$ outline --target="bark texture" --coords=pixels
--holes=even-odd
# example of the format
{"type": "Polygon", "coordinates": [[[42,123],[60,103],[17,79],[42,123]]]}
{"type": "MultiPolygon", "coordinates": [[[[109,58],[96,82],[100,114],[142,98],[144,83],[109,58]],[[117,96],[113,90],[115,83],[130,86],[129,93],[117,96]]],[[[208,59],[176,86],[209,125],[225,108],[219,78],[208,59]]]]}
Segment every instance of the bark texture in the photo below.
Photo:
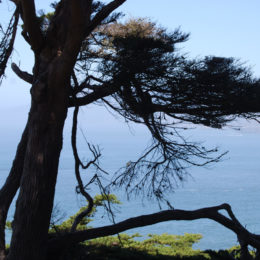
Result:
{"type": "Polygon", "coordinates": [[[59,158],[62,145],[62,135],[63,127],[67,112],[65,82],[59,78],[64,76],[57,71],[61,66],[56,63],[57,67],[49,72],[50,74],[48,82],[40,82],[46,86],[50,86],[52,90],[49,90],[47,99],[42,102],[37,99],[45,98],[42,93],[38,98],[37,94],[32,95],[33,100],[29,118],[28,129],[28,142],[25,157],[19,196],[16,205],[16,209],[13,226],[13,234],[10,248],[10,252],[7,259],[45,259],[44,249],[46,242],[52,208],[58,167],[59,158]],[[54,87],[60,86],[61,92],[58,96],[54,91],[54,87]]]}

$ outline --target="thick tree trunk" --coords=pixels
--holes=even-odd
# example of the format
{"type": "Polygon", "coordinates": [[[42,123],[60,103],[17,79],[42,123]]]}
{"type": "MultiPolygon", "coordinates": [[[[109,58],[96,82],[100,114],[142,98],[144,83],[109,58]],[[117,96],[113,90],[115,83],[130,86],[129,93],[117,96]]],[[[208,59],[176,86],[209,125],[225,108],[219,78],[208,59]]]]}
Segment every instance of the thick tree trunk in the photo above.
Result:
{"type": "Polygon", "coordinates": [[[18,146],[16,154],[11,170],[7,179],[0,191],[0,260],[3,260],[5,257],[5,228],[6,220],[9,208],[18,189],[20,185],[20,181],[23,169],[25,153],[26,151],[28,131],[27,125],[24,131],[20,142],[18,146]]]}
{"type": "Polygon", "coordinates": [[[62,131],[66,113],[65,109],[59,119],[50,128],[49,121],[51,113],[45,105],[38,110],[33,108],[30,123],[30,127],[27,151],[25,157],[25,161],[23,173],[21,181],[20,191],[16,206],[14,221],[13,235],[10,248],[10,253],[7,259],[25,259],[29,260],[38,259],[36,260],[45,259],[44,250],[46,246],[47,236],[52,208],[60,153],[62,145],[62,131]]]}
{"type": "Polygon", "coordinates": [[[10,247],[10,251],[7,257],[8,260],[40,260],[45,258],[49,225],[52,210],[59,159],[62,146],[62,133],[67,111],[68,85],[70,72],[66,72],[66,77],[64,76],[63,71],[62,61],[48,65],[48,78],[44,81],[40,78],[35,82],[40,82],[32,86],[32,105],[28,122],[28,140],[20,186],[20,190],[16,205],[16,208],[13,225],[13,233],[10,247]]]}
{"type": "Polygon", "coordinates": [[[8,260],[46,260],[48,232],[50,220],[53,204],[59,159],[62,146],[62,136],[64,124],[67,115],[70,81],[70,77],[72,73],[81,44],[83,36],[73,26],[80,27],[72,23],[73,27],[69,29],[76,31],[76,37],[71,36],[62,53],[59,48],[47,45],[40,55],[36,55],[36,63],[34,67],[34,78],[31,90],[32,99],[32,103],[28,121],[28,140],[20,186],[20,190],[16,205],[16,208],[13,225],[13,233],[9,253],[7,257],[8,260]]]}

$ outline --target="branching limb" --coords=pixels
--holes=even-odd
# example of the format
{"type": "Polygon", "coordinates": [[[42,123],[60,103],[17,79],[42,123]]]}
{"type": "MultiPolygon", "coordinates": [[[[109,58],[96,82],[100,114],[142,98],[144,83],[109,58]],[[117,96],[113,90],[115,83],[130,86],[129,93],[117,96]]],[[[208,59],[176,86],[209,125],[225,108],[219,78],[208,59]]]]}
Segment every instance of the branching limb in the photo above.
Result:
{"type": "Polygon", "coordinates": [[[73,118],[72,134],[71,139],[72,146],[74,158],[75,160],[75,173],[78,184],[78,189],[81,194],[85,197],[88,202],[88,208],[82,212],[76,217],[74,222],[71,228],[71,232],[75,231],[77,226],[84,217],[90,213],[93,207],[93,200],[91,196],[86,192],[80,175],[80,171],[79,168],[82,163],[78,155],[76,143],[77,129],[77,118],[79,109],[77,106],[74,111],[73,118]]]}
{"type": "Polygon", "coordinates": [[[152,214],[135,217],[126,220],[113,225],[96,228],[70,233],[65,234],[59,237],[50,239],[49,244],[49,249],[52,250],[62,247],[62,245],[73,242],[73,243],[77,243],[92,239],[94,238],[112,235],[125,231],[129,229],[151,225],[162,222],[167,221],[178,220],[185,220],[189,221],[199,219],[209,219],[213,220],[231,230],[237,235],[241,237],[242,235],[246,244],[258,249],[260,248],[260,240],[259,236],[251,233],[243,227],[237,225],[236,221],[233,220],[218,212],[222,210],[230,211],[231,209],[228,204],[224,204],[217,206],[213,207],[203,208],[196,210],[189,211],[176,209],[172,210],[167,210],[152,214]]]}
{"type": "Polygon", "coordinates": [[[88,169],[91,165],[95,164],[98,159],[101,155],[99,151],[93,146],[92,148],[90,144],[88,144],[89,148],[92,153],[94,157],[94,159],[90,161],[85,165],[83,163],[80,159],[78,154],[76,142],[77,134],[77,119],[79,108],[80,107],[76,107],[74,111],[73,118],[72,134],[71,139],[72,146],[74,158],[75,160],[75,172],[76,178],[78,183],[77,192],[82,194],[86,199],[88,202],[88,206],[86,210],[77,215],[71,228],[71,232],[77,231],[76,230],[76,228],[80,221],[92,211],[93,207],[93,200],[91,196],[86,192],[86,188],[84,185],[80,175],[80,167],[84,169],[88,169]]]}
{"type": "Polygon", "coordinates": [[[117,89],[116,87],[108,86],[104,85],[103,87],[101,86],[97,89],[83,97],[69,99],[69,103],[68,106],[70,107],[81,106],[89,104],[94,102],[98,100],[106,97],[111,95],[117,91],[117,89]]]}
{"type": "Polygon", "coordinates": [[[116,9],[126,1],[127,0],[114,0],[112,1],[101,9],[102,10],[98,12],[92,20],[90,24],[87,28],[86,31],[86,35],[89,35],[102,21],[106,18],[116,9]]]}
{"type": "Polygon", "coordinates": [[[157,121],[150,120],[147,126],[153,136],[151,143],[138,160],[134,161],[129,161],[126,166],[117,171],[112,181],[110,186],[125,187],[127,194],[130,195],[131,193],[147,195],[149,197],[154,197],[160,201],[164,199],[167,192],[171,192],[175,189],[179,182],[184,181],[188,174],[187,169],[190,165],[197,166],[204,166],[210,163],[217,162],[221,160],[225,153],[216,156],[217,149],[207,149],[200,144],[195,142],[189,142],[180,134],[178,129],[176,129],[175,124],[170,125],[164,124],[160,115],[155,115],[157,121]]]}

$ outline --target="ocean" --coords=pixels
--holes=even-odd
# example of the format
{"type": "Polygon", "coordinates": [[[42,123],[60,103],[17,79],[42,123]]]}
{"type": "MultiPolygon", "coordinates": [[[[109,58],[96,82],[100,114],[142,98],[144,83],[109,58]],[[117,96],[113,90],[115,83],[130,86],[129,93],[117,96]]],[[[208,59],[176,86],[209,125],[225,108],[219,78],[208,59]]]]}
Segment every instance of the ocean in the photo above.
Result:
{"type": "MultiPolygon", "coordinates": [[[[224,203],[229,203],[237,217],[246,228],[252,232],[260,234],[260,202],[259,198],[260,192],[260,127],[256,124],[251,125],[247,122],[239,123],[244,126],[241,131],[228,128],[221,130],[213,130],[205,127],[189,130],[187,136],[190,140],[203,141],[205,146],[210,147],[218,146],[222,152],[229,151],[221,162],[205,167],[193,167],[189,169],[190,177],[175,190],[172,194],[168,194],[168,199],[175,208],[189,210],[205,207],[213,206],[224,203]]],[[[81,118],[82,122],[80,127],[90,142],[100,146],[102,153],[101,165],[109,172],[114,172],[129,161],[136,159],[149,140],[148,132],[143,128],[123,124],[119,121],[101,118],[95,121],[96,115],[89,119],[83,111],[81,118]],[[102,123],[109,123],[108,127],[102,127],[102,123]]],[[[210,220],[197,220],[195,221],[172,221],[127,231],[130,234],[138,232],[145,237],[151,233],[161,234],[166,232],[172,234],[199,233],[203,235],[202,240],[193,247],[203,249],[225,249],[237,244],[237,238],[233,233],[220,225],[210,220]]],[[[66,123],[64,135],[64,146],[61,156],[55,201],[55,205],[68,217],[74,214],[86,202],[74,192],[76,183],[73,171],[74,164],[69,142],[70,136],[70,123],[66,123]]],[[[156,201],[143,198],[135,198],[127,199],[123,190],[116,190],[115,193],[123,204],[117,207],[116,222],[135,216],[156,212],[160,210],[156,201]]],[[[12,163],[17,142],[20,137],[22,127],[5,131],[6,137],[0,140],[0,184],[3,183],[12,163]]],[[[91,226],[99,226],[110,224],[108,217],[101,209],[97,214],[95,221],[91,222],[91,226]]],[[[88,159],[86,144],[79,131],[79,150],[82,158],[88,159]]],[[[89,181],[91,177],[91,172],[82,174],[85,182],[89,181]]],[[[95,188],[88,192],[93,196],[98,192],[95,188]]],[[[10,220],[14,212],[13,204],[9,214],[10,220]]],[[[162,205],[162,209],[167,209],[167,205],[162,205]]],[[[1,137],[4,134],[2,130],[1,137]]]]}

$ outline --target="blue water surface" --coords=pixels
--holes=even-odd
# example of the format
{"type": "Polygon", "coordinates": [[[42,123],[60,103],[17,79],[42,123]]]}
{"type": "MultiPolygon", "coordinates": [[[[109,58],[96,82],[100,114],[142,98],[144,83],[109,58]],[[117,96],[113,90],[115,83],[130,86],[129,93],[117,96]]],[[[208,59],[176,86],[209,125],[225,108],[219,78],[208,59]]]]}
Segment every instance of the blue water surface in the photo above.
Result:
{"type": "MultiPolygon", "coordinates": [[[[229,151],[222,162],[211,165],[206,168],[197,167],[190,168],[189,172],[191,176],[172,193],[167,196],[175,208],[189,210],[205,207],[213,206],[224,203],[230,203],[234,212],[239,220],[252,232],[260,234],[260,148],[260,131],[254,128],[240,131],[230,129],[216,130],[200,127],[199,129],[189,131],[186,136],[192,140],[205,141],[205,146],[212,147],[218,146],[222,152],[229,151]]],[[[86,136],[91,142],[100,145],[102,152],[101,164],[108,172],[114,172],[129,161],[137,158],[139,153],[149,141],[147,131],[141,128],[136,130],[126,128],[122,129],[117,125],[111,128],[103,128],[89,127],[86,136]]],[[[203,238],[196,247],[202,249],[219,249],[231,247],[237,243],[236,236],[230,231],[220,225],[210,220],[198,220],[194,221],[172,221],[126,231],[130,234],[138,232],[145,236],[150,233],[163,233],[167,232],[173,234],[196,233],[202,234],[203,238]]],[[[55,201],[61,211],[65,213],[67,217],[75,213],[86,202],[74,192],[76,183],[73,171],[73,159],[69,142],[70,137],[69,126],[66,126],[64,134],[64,146],[61,157],[55,201]]],[[[116,190],[115,192],[123,204],[118,208],[119,212],[116,215],[116,221],[120,221],[130,217],[152,213],[160,210],[156,201],[150,201],[143,198],[132,198],[128,201],[123,190],[116,190]]],[[[0,149],[0,183],[2,184],[8,173],[15,151],[16,144],[19,139],[20,134],[15,131],[11,139],[2,139],[0,149]]],[[[90,224],[93,226],[101,226],[111,223],[102,210],[97,215],[97,219],[90,224]]],[[[85,142],[81,135],[79,139],[79,150],[82,157],[89,158],[85,142]]],[[[91,173],[87,172],[83,177],[84,181],[89,181],[91,173]]],[[[13,205],[8,216],[11,220],[14,210],[13,205]]],[[[94,188],[90,192],[93,196],[98,190],[94,188]]],[[[164,205],[163,210],[168,208],[164,205]]]]}

